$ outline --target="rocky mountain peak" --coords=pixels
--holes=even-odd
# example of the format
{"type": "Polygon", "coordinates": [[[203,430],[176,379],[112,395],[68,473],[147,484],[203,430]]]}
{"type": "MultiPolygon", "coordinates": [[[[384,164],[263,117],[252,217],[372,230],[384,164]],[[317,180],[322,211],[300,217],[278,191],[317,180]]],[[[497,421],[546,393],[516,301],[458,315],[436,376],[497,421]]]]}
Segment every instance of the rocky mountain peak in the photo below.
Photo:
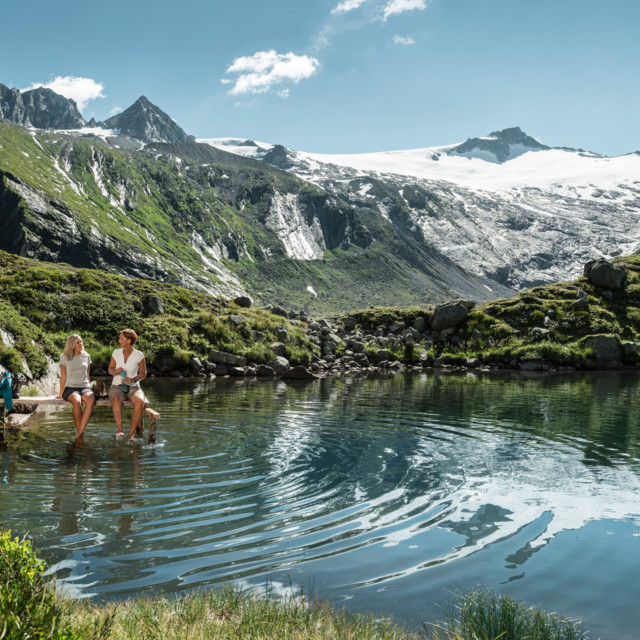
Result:
{"type": "Polygon", "coordinates": [[[17,89],[11,89],[0,83],[0,118],[4,118],[18,125],[43,129],[75,129],[85,126],[85,121],[78,109],[75,101],[56,93],[50,89],[42,87],[22,92],[17,89]]]}
{"type": "Polygon", "coordinates": [[[120,133],[147,142],[168,142],[172,143],[191,142],[196,138],[187,134],[164,112],[142,95],[134,104],[124,111],[110,118],[103,123],[105,127],[116,130],[120,133]]]}
{"type": "Polygon", "coordinates": [[[490,133],[488,137],[471,138],[450,150],[449,155],[464,155],[470,157],[478,157],[491,162],[503,163],[528,151],[549,149],[550,147],[543,145],[520,129],[520,127],[512,127],[490,133]]]}

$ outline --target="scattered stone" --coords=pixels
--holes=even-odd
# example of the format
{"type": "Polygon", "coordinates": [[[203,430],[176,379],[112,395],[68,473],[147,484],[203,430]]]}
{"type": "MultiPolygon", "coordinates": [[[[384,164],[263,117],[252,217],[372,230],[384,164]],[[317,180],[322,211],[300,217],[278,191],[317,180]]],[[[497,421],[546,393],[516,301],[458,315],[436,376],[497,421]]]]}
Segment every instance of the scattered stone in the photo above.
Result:
{"type": "Polygon", "coordinates": [[[441,331],[445,329],[456,327],[463,323],[468,317],[468,308],[460,302],[454,301],[441,304],[436,307],[431,318],[430,325],[432,330],[437,331],[441,331]]]}
{"type": "Polygon", "coordinates": [[[223,364],[235,366],[246,366],[247,363],[246,358],[232,354],[215,350],[211,350],[208,359],[219,364],[223,364]]]}
{"type": "Polygon", "coordinates": [[[271,313],[287,318],[290,317],[288,313],[284,308],[279,306],[276,306],[271,309],[271,313]]]}
{"type": "Polygon", "coordinates": [[[584,344],[588,348],[592,348],[595,352],[596,361],[602,366],[606,368],[617,368],[621,366],[620,358],[621,352],[619,344],[615,336],[611,335],[600,335],[587,339],[584,344]]]}
{"type": "Polygon", "coordinates": [[[277,340],[283,343],[289,342],[291,338],[289,332],[284,328],[279,328],[276,330],[276,334],[277,340]]]}
{"type": "Polygon", "coordinates": [[[589,306],[588,302],[586,298],[579,298],[578,300],[574,301],[571,305],[571,309],[574,311],[580,311],[587,310],[589,306]]]}
{"type": "Polygon", "coordinates": [[[224,376],[228,375],[228,368],[226,365],[220,364],[222,365],[217,365],[213,373],[217,376],[224,376]]]}
{"type": "Polygon", "coordinates": [[[550,329],[539,327],[535,327],[532,329],[532,333],[535,338],[542,338],[546,337],[551,333],[550,329]]]}
{"type": "Polygon", "coordinates": [[[587,294],[584,290],[580,289],[578,289],[576,296],[579,299],[587,299],[587,294]]]}
{"type": "Polygon", "coordinates": [[[557,314],[555,309],[548,309],[546,313],[546,316],[550,318],[552,320],[556,318],[557,314]]]}
{"type": "Polygon", "coordinates": [[[236,326],[240,326],[246,323],[248,319],[244,316],[237,315],[235,314],[231,314],[228,318],[230,322],[236,325],[236,326]]]}
{"type": "Polygon", "coordinates": [[[389,327],[389,332],[394,334],[399,332],[405,329],[406,326],[404,322],[399,323],[398,322],[391,324],[389,327]]]}
{"type": "Polygon", "coordinates": [[[282,374],[282,379],[310,380],[317,379],[319,377],[308,371],[303,365],[299,365],[290,369],[282,374]]]}
{"type": "Polygon", "coordinates": [[[424,317],[420,316],[420,317],[416,318],[413,323],[413,328],[420,333],[424,332],[426,328],[426,321],[424,317]]]}
{"type": "Polygon", "coordinates": [[[233,301],[235,304],[243,308],[249,308],[252,306],[253,302],[251,298],[247,296],[237,296],[233,301]]]}
{"type": "Polygon", "coordinates": [[[348,316],[344,318],[343,319],[342,323],[344,328],[348,330],[353,329],[357,324],[357,319],[351,316],[348,316]]]}
{"type": "Polygon", "coordinates": [[[285,358],[281,356],[278,356],[266,364],[267,366],[272,368],[275,371],[276,375],[281,375],[290,368],[289,361],[285,358]]]}
{"type": "Polygon", "coordinates": [[[628,341],[623,341],[620,346],[621,346],[623,354],[627,356],[636,353],[640,350],[640,343],[628,341]]]}
{"type": "Polygon", "coordinates": [[[614,290],[623,288],[626,277],[626,271],[623,267],[615,266],[603,258],[590,261],[585,264],[583,273],[593,285],[607,289],[614,290]]]}
{"type": "Polygon", "coordinates": [[[197,372],[202,371],[204,367],[200,359],[194,356],[189,359],[189,367],[192,371],[197,372]]]}
{"type": "Polygon", "coordinates": [[[286,346],[284,343],[280,342],[274,342],[270,344],[270,346],[271,350],[278,356],[285,356],[286,354],[286,346]]]}
{"type": "Polygon", "coordinates": [[[376,352],[374,358],[377,363],[385,362],[383,361],[388,361],[391,357],[391,356],[388,350],[385,349],[381,349],[376,352]]]}
{"type": "Polygon", "coordinates": [[[264,364],[262,364],[257,367],[256,374],[257,376],[266,377],[274,377],[276,374],[275,370],[271,367],[264,364]]]}
{"type": "Polygon", "coordinates": [[[148,315],[155,315],[164,314],[164,307],[162,301],[158,296],[154,295],[148,295],[142,301],[144,313],[148,315]]]}
{"type": "Polygon", "coordinates": [[[228,368],[228,375],[238,377],[245,376],[245,371],[244,367],[230,366],[228,368]]]}

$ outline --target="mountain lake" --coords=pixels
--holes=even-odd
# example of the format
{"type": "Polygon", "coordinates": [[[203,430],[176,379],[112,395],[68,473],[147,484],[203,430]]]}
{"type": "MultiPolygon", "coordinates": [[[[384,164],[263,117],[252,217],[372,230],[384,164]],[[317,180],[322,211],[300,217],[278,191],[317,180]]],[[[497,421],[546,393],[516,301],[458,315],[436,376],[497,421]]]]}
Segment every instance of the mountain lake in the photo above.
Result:
{"type": "Polygon", "coordinates": [[[122,599],[145,593],[175,593],[233,582],[275,595],[303,593],[355,611],[368,610],[390,615],[412,628],[444,618],[442,606],[456,594],[481,584],[520,600],[579,619],[595,638],[627,640],[638,637],[640,586],[640,376],[635,372],[548,375],[519,373],[454,375],[429,372],[392,376],[329,378],[306,383],[248,380],[146,380],[144,386],[153,407],[162,413],[156,445],[118,441],[109,408],[96,408],[82,446],[73,444],[74,427],[69,410],[51,410],[20,432],[6,432],[0,443],[0,523],[17,535],[28,534],[64,590],[79,598],[122,599]]]}

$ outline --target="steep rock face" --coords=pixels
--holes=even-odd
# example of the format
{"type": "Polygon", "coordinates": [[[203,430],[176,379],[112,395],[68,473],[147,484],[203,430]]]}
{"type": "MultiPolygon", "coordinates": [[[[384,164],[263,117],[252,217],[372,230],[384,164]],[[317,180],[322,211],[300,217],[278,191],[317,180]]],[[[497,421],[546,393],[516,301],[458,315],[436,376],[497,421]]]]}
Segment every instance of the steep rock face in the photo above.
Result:
{"type": "Polygon", "coordinates": [[[550,149],[522,131],[518,126],[490,133],[488,137],[476,138],[470,138],[463,143],[449,150],[448,153],[461,155],[474,154],[478,156],[478,152],[484,152],[482,155],[483,159],[494,162],[503,163],[528,151],[550,149]]]}
{"type": "Polygon", "coordinates": [[[77,107],[75,101],[66,98],[47,88],[42,87],[23,92],[16,89],[11,89],[0,83],[0,117],[22,126],[46,129],[75,129],[84,126],[85,122],[77,107]]]}
{"type": "Polygon", "coordinates": [[[145,96],[141,96],[134,104],[124,111],[106,120],[103,124],[106,128],[115,130],[124,135],[148,142],[188,142],[196,139],[187,134],[164,112],[148,100],[145,96]]]}

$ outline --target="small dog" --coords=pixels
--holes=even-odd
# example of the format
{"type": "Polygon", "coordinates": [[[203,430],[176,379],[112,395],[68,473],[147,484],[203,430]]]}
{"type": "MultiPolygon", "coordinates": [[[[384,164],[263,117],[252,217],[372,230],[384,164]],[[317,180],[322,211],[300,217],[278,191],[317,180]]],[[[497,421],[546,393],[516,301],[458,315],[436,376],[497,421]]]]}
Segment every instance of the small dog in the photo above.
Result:
{"type": "Polygon", "coordinates": [[[102,399],[108,397],[106,390],[105,382],[94,380],[90,382],[90,387],[92,390],[96,399],[102,399]]]}

